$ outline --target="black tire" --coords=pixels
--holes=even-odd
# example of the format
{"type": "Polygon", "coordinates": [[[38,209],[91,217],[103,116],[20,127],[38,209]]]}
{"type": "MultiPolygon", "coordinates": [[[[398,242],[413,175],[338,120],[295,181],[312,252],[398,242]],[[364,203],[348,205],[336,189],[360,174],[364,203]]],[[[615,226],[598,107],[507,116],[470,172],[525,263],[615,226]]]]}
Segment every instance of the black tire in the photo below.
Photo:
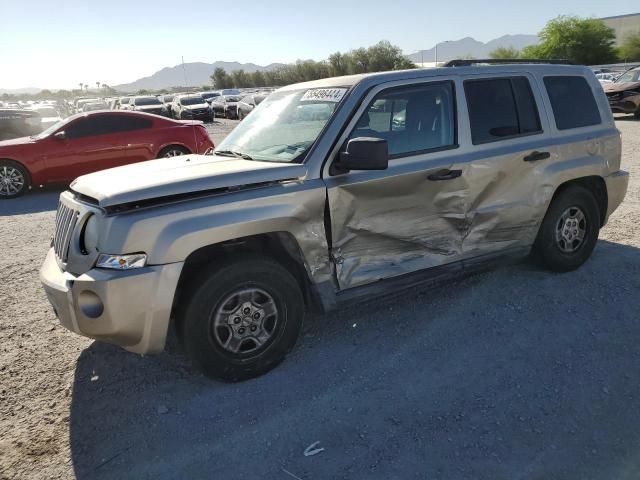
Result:
{"type": "Polygon", "coordinates": [[[539,230],[533,249],[534,258],[547,269],[558,272],[566,272],[574,270],[581,266],[590,256],[597,242],[600,226],[600,211],[596,200],[591,192],[582,186],[571,186],[557,194],[549,207],[539,230]],[[575,246],[563,238],[558,241],[558,237],[562,237],[563,227],[562,215],[569,211],[578,212],[578,210],[583,214],[585,225],[579,220],[576,229],[585,230],[582,242],[574,238],[575,246]],[[564,251],[563,248],[576,248],[570,252],[564,251]]]}
{"type": "Polygon", "coordinates": [[[237,119],[241,121],[245,118],[245,116],[240,109],[238,109],[237,114],[237,119]]]}
{"type": "MultiPolygon", "coordinates": [[[[205,374],[211,377],[228,381],[240,381],[262,375],[277,366],[294,346],[302,326],[304,314],[304,303],[301,291],[295,278],[278,263],[258,255],[248,255],[241,258],[213,265],[210,271],[201,276],[185,290],[193,293],[179,305],[178,319],[179,333],[188,356],[205,374]],[[264,292],[272,301],[276,312],[270,337],[260,346],[250,338],[245,338],[240,345],[255,346],[255,350],[231,352],[223,344],[225,339],[220,339],[219,332],[227,330],[229,336],[233,336],[234,322],[240,319],[239,329],[256,314],[238,312],[246,303],[235,302],[236,313],[222,314],[221,309],[228,306],[227,299],[244,290],[264,292]],[[226,317],[221,326],[216,327],[216,318],[226,317]],[[244,316],[241,320],[238,315],[244,316]]],[[[272,317],[265,316],[259,321],[266,325],[272,317]]]]}
{"type": "Polygon", "coordinates": [[[640,107],[638,107],[638,108],[634,113],[634,117],[635,119],[640,120],[640,107]]]}
{"type": "Polygon", "coordinates": [[[161,150],[158,154],[157,158],[169,158],[177,156],[186,155],[192,153],[188,149],[182,146],[178,145],[169,145],[161,150]]]}
{"type": "Polygon", "coordinates": [[[0,200],[5,199],[10,199],[19,197],[26,193],[30,189],[31,183],[31,178],[27,169],[17,162],[9,160],[0,160],[0,200]],[[3,181],[6,174],[9,179],[13,178],[13,187],[19,180],[20,175],[22,178],[22,182],[20,188],[16,191],[3,181]]]}

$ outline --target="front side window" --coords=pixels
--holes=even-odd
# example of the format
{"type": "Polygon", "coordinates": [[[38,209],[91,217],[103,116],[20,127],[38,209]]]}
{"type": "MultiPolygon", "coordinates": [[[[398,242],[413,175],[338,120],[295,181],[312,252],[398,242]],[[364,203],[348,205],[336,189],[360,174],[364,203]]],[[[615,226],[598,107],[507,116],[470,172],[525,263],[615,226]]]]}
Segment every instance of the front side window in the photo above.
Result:
{"type": "Polygon", "coordinates": [[[455,128],[454,88],[451,81],[414,86],[395,88],[381,92],[375,97],[357,123],[349,138],[366,137],[380,138],[387,141],[389,154],[391,158],[432,150],[455,146],[456,141],[455,128]]]}
{"type": "Polygon", "coordinates": [[[464,86],[468,109],[473,145],[493,142],[530,134],[541,133],[541,129],[538,111],[527,77],[512,77],[510,78],[497,78],[474,80],[465,80],[464,86]]]}
{"type": "Polygon", "coordinates": [[[600,113],[591,88],[585,78],[580,76],[545,76],[544,82],[552,107],[557,128],[561,130],[596,125],[601,123],[600,113]]]}
{"type": "Polygon", "coordinates": [[[269,96],[218,145],[215,152],[235,152],[257,160],[292,163],[301,161],[306,153],[321,133],[347,92],[347,88],[320,88],[283,91],[269,96]]]}

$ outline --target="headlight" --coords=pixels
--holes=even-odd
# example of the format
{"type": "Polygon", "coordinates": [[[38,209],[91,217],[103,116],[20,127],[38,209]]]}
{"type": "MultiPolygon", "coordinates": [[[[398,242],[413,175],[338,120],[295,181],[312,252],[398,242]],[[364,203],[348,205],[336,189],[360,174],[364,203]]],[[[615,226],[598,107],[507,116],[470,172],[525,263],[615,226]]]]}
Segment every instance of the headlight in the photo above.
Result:
{"type": "Polygon", "coordinates": [[[87,255],[97,249],[98,239],[99,234],[98,231],[98,219],[96,215],[91,214],[84,226],[80,239],[80,248],[83,254],[87,255]]]}
{"type": "Polygon", "coordinates": [[[126,270],[145,267],[147,258],[146,254],[111,255],[107,254],[100,254],[97,261],[96,267],[109,269],[126,270]]]}

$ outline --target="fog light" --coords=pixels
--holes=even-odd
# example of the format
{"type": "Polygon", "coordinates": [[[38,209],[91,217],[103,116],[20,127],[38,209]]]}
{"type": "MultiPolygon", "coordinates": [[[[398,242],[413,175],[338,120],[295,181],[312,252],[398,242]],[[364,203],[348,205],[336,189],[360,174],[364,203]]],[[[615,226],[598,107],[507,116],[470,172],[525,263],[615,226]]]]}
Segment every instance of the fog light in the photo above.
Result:
{"type": "Polygon", "coordinates": [[[102,315],[104,310],[104,306],[98,295],[93,292],[85,290],[80,293],[78,297],[78,304],[83,314],[88,317],[93,318],[97,318],[102,315]]]}

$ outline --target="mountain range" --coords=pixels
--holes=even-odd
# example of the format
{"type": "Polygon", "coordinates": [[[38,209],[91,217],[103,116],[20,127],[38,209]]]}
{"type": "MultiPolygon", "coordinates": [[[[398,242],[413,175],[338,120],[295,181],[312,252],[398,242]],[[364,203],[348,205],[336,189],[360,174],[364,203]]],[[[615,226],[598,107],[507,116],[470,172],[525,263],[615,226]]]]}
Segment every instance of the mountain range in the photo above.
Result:
{"type": "MultiPolygon", "coordinates": [[[[136,92],[142,89],[155,90],[179,86],[199,86],[211,84],[210,77],[216,68],[220,67],[230,72],[242,69],[247,72],[262,71],[270,71],[284,64],[278,63],[262,66],[252,63],[245,63],[222,61],[217,61],[212,63],[196,62],[182,64],[164,68],[152,74],[129,83],[111,86],[121,92],[136,92]]],[[[438,51],[438,61],[445,61],[464,57],[487,58],[490,52],[500,47],[513,47],[519,50],[526,46],[538,43],[538,37],[534,35],[517,34],[503,36],[485,43],[468,37],[452,41],[440,42],[437,47],[438,51]]],[[[406,55],[409,59],[417,63],[432,63],[435,59],[435,46],[433,48],[419,51],[406,55]]],[[[26,93],[38,93],[41,89],[32,87],[19,89],[0,89],[0,94],[5,93],[21,94],[26,93]]]]}
{"type": "Polygon", "coordinates": [[[216,68],[223,68],[225,71],[230,72],[242,69],[246,72],[263,71],[270,71],[284,64],[274,63],[266,66],[262,66],[251,63],[245,63],[221,61],[217,61],[213,63],[194,62],[192,63],[184,63],[184,69],[182,64],[171,67],[166,67],[149,76],[133,81],[135,82],[111,86],[120,92],[135,92],[141,89],[153,90],[173,87],[178,86],[194,86],[211,85],[210,77],[216,68]]]}
{"type": "MultiPolygon", "coordinates": [[[[442,42],[437,45],[438,62],[451,60],[464,57],[481,58],[489,58],[489,54],[496,49],[502,47],[512,47],[520,50],[525,47],[531,45],[536,44],[540,41],[536,35],[515,34],[517,35],[506,35],[495,39],[485,43],[476,40],[470,37],[466,37],[458,40],[442,42]]],[[[430,49],[419,51],[406,56],[411,60],[418,63],[431,63],[435,61],[435,47],[430,49]]]]}

